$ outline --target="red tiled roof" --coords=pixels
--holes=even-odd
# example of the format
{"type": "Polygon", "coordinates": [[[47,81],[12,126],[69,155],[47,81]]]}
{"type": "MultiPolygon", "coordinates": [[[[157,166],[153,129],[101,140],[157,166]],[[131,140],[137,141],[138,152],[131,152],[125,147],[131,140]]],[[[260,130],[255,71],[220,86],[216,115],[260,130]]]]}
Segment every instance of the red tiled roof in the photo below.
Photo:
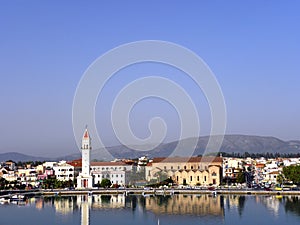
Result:
{"type": "Polygon", "coordinates": [[[71,161],[67,162],[67,164],[68,164],[75,167],[82,167],[82,159],[78,159],[71,161]]]}
{"type": "Polygon", "coordinates": [[[220,157],[161,157],[159,158],[155,158],[153,159],[153,163],[161,163],[159,162],[168,163],[176,163],[193,162],[198,163],[203,162],[207,162],[222,163],[222,158],[220,157]]]}
{"type": "Polygon", "coordinates": [[[273,172],[268,173],[270,174],[279,174],[279,172],[277,171],[273,171],[273,172]]]}
{"type": "Polygon", "coordinates": [[[129,165],[123,162],[91,162],[91,166],[124,166],[129,165]]]}
{"type": "Polygon", "coordinates": [[[265,167],[265,164],[257,164],[254,166],[262,168],[265,167]]]}
{"type": "Polygon", "coordinates": [[[89,138],[89,134],[87,129],[86,129],[84,134],[84,138],[89,138]]]}
{"type": "MultiPolygon", "coordinates": [[[[129,165],[124,162],[118,161],[120,162],[91,162],[91,166],[124,166],[129,165]]],[[[82,159],[78,159],[68,162],[67,163],[75,167],[82,167],[82,159]]]]}

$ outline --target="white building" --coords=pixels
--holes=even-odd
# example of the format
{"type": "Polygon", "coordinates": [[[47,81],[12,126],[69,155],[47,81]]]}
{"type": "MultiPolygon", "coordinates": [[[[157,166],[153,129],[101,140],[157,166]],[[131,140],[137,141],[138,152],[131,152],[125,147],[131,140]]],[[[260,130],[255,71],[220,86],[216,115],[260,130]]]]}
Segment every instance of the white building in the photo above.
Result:
{"type": "Polygon", "coordinates": [[[86,127],[84,134],[83,134],[81,150],[82,150],[82,171],[77,178],[77,188],[92,188],[93,186],[93,177],[91,176],[90,169],[90,152],[92,148],[91,147],[91,139],[88,131],[86,127]]]}
{"type": "Polygon", "coordinates": [[[91,170],[94,177],[95,184],[101,183],[102,179],[108,179],[110,180],[112,184],[117,184],[123,186],[128,184],[129,180],[129,175],[133,169],[133,166],[127,164],[123,162],[92,162],[91,166],[91,170]]]}
{"type": "Polygon", "coordinates": [[[57,180],[64,181],[74,180],[74,167],[71,165],[66,163],[66,161],[60,161],[60,162],[56,164],[55,163],[53,167],[54,173],[55,175],[57,180]]]}

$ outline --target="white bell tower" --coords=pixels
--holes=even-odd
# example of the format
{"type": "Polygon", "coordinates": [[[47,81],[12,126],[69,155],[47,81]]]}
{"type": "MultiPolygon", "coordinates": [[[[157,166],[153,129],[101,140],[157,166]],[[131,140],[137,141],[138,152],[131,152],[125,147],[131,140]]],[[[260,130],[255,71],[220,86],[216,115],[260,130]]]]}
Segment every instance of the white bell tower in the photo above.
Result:
{"type": "Polygon", "coordinates": [[[91,143],[91,139],[87,127],[84,132],[84,134],[82,140],[82,144],[81,148],[82,152],[82,175],[86,175],[89,176],[90,174],[90,159],[91,143]]]}
{"type": "Polygon", "coordinates": [[[77,188],[92,188],[93,184],[93,179],[91,175],[90,168],[90,153],[92,148],[91,145],[91,139],[87,128],[86,126],[82,139],[81,149],[82,153],[82,170],[78,177],[77,178],[77,188]]]}

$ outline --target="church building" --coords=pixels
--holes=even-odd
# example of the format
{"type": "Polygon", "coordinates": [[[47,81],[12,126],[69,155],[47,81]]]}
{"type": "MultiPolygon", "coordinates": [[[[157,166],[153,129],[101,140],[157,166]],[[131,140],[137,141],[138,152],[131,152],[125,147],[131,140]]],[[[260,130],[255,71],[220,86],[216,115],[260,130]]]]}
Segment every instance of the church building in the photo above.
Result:
{"type": "Polygon", "coordinates": [[[90,166],[91,156],[90,157],[92,147],[91,146],[91,139],[87,128],[86,128],[83,135],[81,148],[82,152],[82,170],[78,177],[77,178],[77,188],[92,188],[93,186],[93,178],[91,174],[90,166]]]}

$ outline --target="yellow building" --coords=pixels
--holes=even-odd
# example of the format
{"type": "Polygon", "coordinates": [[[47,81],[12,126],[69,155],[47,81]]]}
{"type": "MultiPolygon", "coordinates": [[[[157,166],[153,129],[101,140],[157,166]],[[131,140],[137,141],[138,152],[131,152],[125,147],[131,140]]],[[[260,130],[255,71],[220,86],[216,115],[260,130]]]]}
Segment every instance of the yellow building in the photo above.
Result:
{"type": "Polygon", "coordinates": [[[222,158],[218,157],[171,157],[167,158],[154,158],[152,162],[146,167],[146,179],[149,181],[161,181],[166,178],[170,177],[178,184],[185,184],[193,186],[198,185],[208,185],[210,184],[219,185],[221,180],[222,174],[222,158]]]}

